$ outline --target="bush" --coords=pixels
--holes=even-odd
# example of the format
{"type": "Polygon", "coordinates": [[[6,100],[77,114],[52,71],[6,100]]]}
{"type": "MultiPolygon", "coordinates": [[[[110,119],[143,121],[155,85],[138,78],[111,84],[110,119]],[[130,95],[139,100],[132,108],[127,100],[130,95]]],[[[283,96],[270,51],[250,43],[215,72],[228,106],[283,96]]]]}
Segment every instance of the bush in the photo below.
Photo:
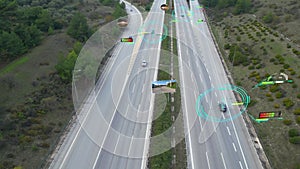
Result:
{"type": "Polygon", "coordinates": [[[270,92],[272,92],[273,93],[278,91],[279,89],[278,85],[274,85],[270,86],[270,90],[269,88],[270,92]]]}
{"type": "Polygon", "coordinates": [[[296,119],[296,121],[299,125],[300,123],[300,116],[297,116],[296,119]]]}
{"type": "Polygon", "coordinates": [[[293,84],[292,87],[293,88],[297,88],[297,84],[293,84]]]}
{"type": "Polygon", "coordinates": [[[269,100],[267,101],[270,101],[271,102],[275,100],[271,97],[267,99],[269,100]]]}
{"type": "Polygon", "coordinates": [[[280,105],[276,103],[275,105],[274,103],[274,108],[280,108],[280,105]]]}
{"type": "Polygon", "coordinates": [[[291,125],[292,124],[292,120],[288,119],[284,119],[283,122],[285,125],[291,125]]]}
{"type": "Polygon", "coordinates": [[[283,67],[285,69],[287,69],[291,66],[288,64],[284,64],[283,67]]]}
{"type": "Polygon", "coordinates": [[[300,108],[298,108],[293,111],[294,115],[300,115],[300,108]]]}
{"type": "Polygon", "coordinates": [[[299,95],[298,93],[297,98],[300,99],[300,94],[299,95]]]}
{"type": "Polygon", "coordinates": [[[289,44],[287,44],[287,48],[291,48],[291,45],[289,44]]]}
{"type": "Polygon", "coordinates": [[[271,95],[272,94],[268,93],[267,92],[266,97],[271,97],[271,95]]]}
{"type": "Polygon", "coordinates": [[[289,137],[292,137],[299,136],[299,132],[298,129],[291,129],[288,131],[289,137]]]}
{"type": "Polygon", "coordinates": [[[280,91],[276,93],[275,96],[277,98],[282,98],[283,96],[282,91],[281,93],[280,91]]]}
{"type": "Polygon", "coordinates": [[[226,50],[230,49],[230,44],[225,44],[224,47],[225,51],[226,50]]]}
{"type": "Polygon", "coordinates": [[[293,101],[288,98],[287,98],[283,100],[283,105],[288,109],[294,105],[293,101]]]}
{"type": "Polygon", "coordinates": [[[300,136],[295,136],[297,137],[293,137],[289,139],[289,142],[293,144],[300,144],[300,136]]]}

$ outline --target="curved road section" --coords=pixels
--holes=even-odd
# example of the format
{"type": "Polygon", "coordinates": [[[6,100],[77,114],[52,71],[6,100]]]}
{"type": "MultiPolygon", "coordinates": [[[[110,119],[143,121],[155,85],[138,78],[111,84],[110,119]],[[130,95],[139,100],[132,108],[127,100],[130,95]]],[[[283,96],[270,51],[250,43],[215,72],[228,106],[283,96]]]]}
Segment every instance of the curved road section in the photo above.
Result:
{"type": "Polygon", "coordinates": [[[144,21],[139,11],[129,3],[125,2],[127,11],[129,15],[129,23],[125,31],[123,32],[122,37],[132,36],[134,40],[134,45],[123,43],[118,43],[114,50],[111,60],[104,72],[104,74],[84,103],[77,116],[77,120],[66,136],[62,144],[55,154],[49,168],[54,169],[137,169],[146,168],[149,145],[154,96],[151,91],[151,82],[156,80],[159,58],[161,42],[159,40],[152,43],[154,39],[160,39],[163,29],[164,13],[160,9],[160,5],[166,2],[165,0],[158,0],[153,3],[151,10],[144,21]],[[148,63],[146,67],[140,66],[144,59],[148,63]],[[143,32],[153,32],[153,34],[138,33],[143,32]],[[154,33],[156,37],[152,38],[154,33]]]}

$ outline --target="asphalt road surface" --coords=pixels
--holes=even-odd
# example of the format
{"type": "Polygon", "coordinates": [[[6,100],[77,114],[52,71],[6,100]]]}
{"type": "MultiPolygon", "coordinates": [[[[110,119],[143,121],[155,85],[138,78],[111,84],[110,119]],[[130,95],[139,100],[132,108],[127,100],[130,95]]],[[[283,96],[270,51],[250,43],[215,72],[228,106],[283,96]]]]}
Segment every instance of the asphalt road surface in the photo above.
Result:
{"type": "Polygon", "coordinates": [[[146,167],[151,125],[154,96],[151,91],[151,82],[156,79],[160,50],[160,37],[162,33],[164,14],[160,9],[160,5],[166,1],[160,0],[154,2],[150,12],[144,22],[142,22],[142,17],[134,7],[127,3],[126,8],[130,15],[129,24],[123,35],[125,37],[132,36],[135,42],[134,45],[123,43],[119,43],[114,52],[112,61],[105,72],[104,78],[96,87],[96,91],[92,92],[83,105],[78,117],[79,121],[71,129],[61,147],[55,155],[49,168],[60,168],[81,169],[85,168],[106,169],[138,169],[146,167]],[[147,67],[142,67],[141,64],[144,58],[148,63],[147,67]]]}
{"type": "Polygon", "coordinates": [[[205,21],[202,9],[199,6],[198,0],[190,1],[191,9],[190,11],[186,1],[179,0],[175,0],[175,11],[178,47],[180,63],[180,74],[181,88],[183,100],[182,104],[184,115],[188,160],[188,168],[193,169],[200,169],[204,168],[213,169],[260,169],[262,166],[248,132],[243,118],[239,116],[240,108],[231,104],[236,102],[232,90],[221,90],[222,86],[229,84],[228,79],[213,41],[206,22],[198,22],[198,19],[205,21]],[[229,107],[226,113],[221,112],[218,106],[218,102],[224,102],[229,107]],[[201,104],[202,110],[207,113],[207,117],[197,115],[197,109],[201,104]],[[199,103],[196,102],[199,98],[199,103]]]}

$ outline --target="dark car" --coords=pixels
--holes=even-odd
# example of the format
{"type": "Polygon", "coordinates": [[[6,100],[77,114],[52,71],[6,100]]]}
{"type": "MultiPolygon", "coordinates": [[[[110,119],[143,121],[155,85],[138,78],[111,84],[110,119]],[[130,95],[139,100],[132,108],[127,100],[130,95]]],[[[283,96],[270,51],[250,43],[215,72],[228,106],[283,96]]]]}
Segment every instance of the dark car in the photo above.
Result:
{"type": "Polygon", "coordinates": [[[225,113],[227,111],[227,107],[225,103],[221,102],[222,103],[219,103],[220,112],[221,111],[225,113]]]}

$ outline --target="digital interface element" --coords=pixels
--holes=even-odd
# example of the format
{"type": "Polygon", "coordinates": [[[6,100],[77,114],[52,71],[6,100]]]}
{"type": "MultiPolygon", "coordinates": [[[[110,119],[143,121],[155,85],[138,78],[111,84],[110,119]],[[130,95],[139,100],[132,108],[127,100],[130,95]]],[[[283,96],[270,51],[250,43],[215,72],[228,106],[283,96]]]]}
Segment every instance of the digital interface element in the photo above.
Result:
{"type": "MultiPolygon", "coordinates": [[[[207,120],[217,122],[226,122],[234,119],[240,116],[245,111],[248,106],[248,105],[250,102],[250,97],[244,89],[240,87],[229,84],[220,87],[214,88],[212,88],[199,95],[199,96],[196,102],[196,111],[198,116],[207,120]],[[238,110],[241,110],[237,113],[235,113],[231,112],[231,116],[225,118],[221,116],[217,117],[207,110],[205,108],[202,103],[206,101],[208,96],[212,95],[212,93],[214,93],[218,92],[222,93],[227,90],[231,92],[233,91],[238,95],[241,100],[239,102],[227,103],[225,99],[221,100],[228,105],[238,105],[243,106],[238,110]]],[[[212,110],[213,112],[216,110],[212,110]]]]}
{"type": "Polygon", "coordinates": [[[281,118],[282,114],[281,111],[276,111],[278,112],[272,111],[274,112],[260,112],[259,115],[259,119],[270,118],[281,118]]]}
{"type": "Polygon", "coordinates": [[[281,84],[284,83],[293,83],[293,80],[288,79],[288,75],[287,75],[283,73],[280,73],[278,76],[275,72],[275,74],[271,75],[267,78],[260,82],[254,86],[253,87],[252,89],[256,89],[255,88],[267,85],[281,84]]]}
{"type": "Polygon", "coordinates": [[[197,22],[197,23],[201,23],[206,22],[202,19],[198,19],[197,22]]]}
{"type": "Polygon", "coordinates": [[[161,81],[156,81],[152,82],[152,92],[156,94],[169,93],[175,93],[176,91],[176,80],[159,80],[161,81]]]}
{"type": "Polygon", "coordinates": [[[160,35],[156,33],[155,29],[157,26],[157,21],[149,21],[145,23],[139,28],[138,33],[139,36],[144,35],[142,40],[150,44],[156,44],[162,41],[167,37],[168,33],[168,28],[164,23],[163,26],[163,32],[161,36],[160,35]],[[146,29],[147,28],[152,28],[152,30],[146,29]]]}
{"type": "Polygon", "coordinates": [[[131,37],[127,37],[129,38],[121,38],[121,42],[123,42],[133,44],[133,38],[131,37]]]}
{"type": "Polygon", "coordinates": [[[162,4],[160,7],[162,10],[167,11],[169,8],[167,4],[162,4]]]}
{"type": "Polygon", "coordinates": [[[258,123],[267,122],[271,119],[273,119],[282,120],[283,118],[282,119],[282,115],[281,111],[271,111],[269,112],[261,112],[259,113],[259,117],[257,118],[253,117],[252,115],[248,113],[248,116],[254,121],[258,123]]]}
{"type": "Polygon", "coordinates": [[[122,18],[118,20],[117,25],[120,27],[125,27],[129,24],[128,23],[127,19],[123,18],[122,18]]]}

